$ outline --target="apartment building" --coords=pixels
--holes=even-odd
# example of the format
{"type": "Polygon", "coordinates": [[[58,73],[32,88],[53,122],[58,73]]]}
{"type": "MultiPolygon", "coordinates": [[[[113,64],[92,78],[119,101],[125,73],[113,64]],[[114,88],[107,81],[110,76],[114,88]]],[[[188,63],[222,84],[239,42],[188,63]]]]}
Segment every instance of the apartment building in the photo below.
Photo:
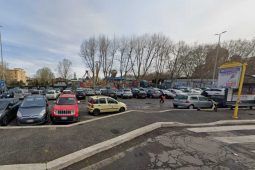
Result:
{"type": "Polygon", "coordinates": [[[7,76],[9,80],[14,81],[18,81],[18,82],[22,81],[23,83],[27,84],[27,78],[25,70],[21,68],[12,68],[14,69],[9,69],[8,68],[7,73],[6,77],[7,76]]]}

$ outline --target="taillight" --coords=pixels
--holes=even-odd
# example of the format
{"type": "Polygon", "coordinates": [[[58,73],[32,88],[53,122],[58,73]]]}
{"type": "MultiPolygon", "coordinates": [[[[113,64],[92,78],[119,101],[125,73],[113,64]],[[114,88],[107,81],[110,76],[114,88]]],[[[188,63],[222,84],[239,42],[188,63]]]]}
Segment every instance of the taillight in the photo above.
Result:
{"type": "Polygon", "coordinates": [[[92,109],[94,106],[92,103],[91,105],[92,109]]]}

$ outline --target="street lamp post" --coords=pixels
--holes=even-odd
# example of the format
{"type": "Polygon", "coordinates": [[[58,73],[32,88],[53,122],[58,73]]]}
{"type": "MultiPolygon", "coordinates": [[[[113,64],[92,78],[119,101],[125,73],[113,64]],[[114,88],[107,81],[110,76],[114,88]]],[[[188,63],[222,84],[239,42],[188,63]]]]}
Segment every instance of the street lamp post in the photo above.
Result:
{"type": "Polygon", "coordinates": [[[214,65],[213,76],[213,85],[215,85],[215,78],[216,70],[218,59],[219,52],[220,44],[221,35],[227,32],[228,31],[223,31],[223,32],[215,34],[216,35],[218,36],[218,43],[217,48],[215,61],[214,65]]]}
{"type": "MultiPolygon", "coordinates": [[[[2,52],[2,42],[1,29],[0,32],[0,49],[1,59],[2,71],[2,75],[1,76],[2,80],[5,80],[4,71],[5,71],[4,68],[3,53],[2,52]]],[[[0,29],[2,27],[0,24],[0,29]]]]}

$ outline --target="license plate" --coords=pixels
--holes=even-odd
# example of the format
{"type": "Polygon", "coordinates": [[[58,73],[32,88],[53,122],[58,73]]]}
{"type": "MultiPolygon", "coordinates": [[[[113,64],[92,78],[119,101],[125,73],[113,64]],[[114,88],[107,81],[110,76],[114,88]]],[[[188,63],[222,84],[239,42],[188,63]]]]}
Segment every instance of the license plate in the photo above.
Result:
{"type": "Polygon", "coordinates": [[[67,117],[61,117],[61,120],[67,120],[67,117]]]}
{"type": "Polygon", "coordinates": [[[25,122],[30,123],[34,122],[34,120],[30,119],[25,122]]]}

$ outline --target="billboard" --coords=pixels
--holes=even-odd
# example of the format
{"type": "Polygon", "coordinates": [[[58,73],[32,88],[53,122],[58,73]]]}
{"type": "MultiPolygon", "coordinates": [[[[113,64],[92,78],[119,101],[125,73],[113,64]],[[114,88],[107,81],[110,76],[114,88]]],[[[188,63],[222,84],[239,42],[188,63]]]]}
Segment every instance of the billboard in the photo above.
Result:
{"type": "Polygon", "coordinates": [[[240,79],[241,71],[242,71],[242,67],[233,67],[231,68],[222,68],[219,70],[218,77],[218,87],[223,88],[234,88],[232,89],[238,88],[240,79]]]}

